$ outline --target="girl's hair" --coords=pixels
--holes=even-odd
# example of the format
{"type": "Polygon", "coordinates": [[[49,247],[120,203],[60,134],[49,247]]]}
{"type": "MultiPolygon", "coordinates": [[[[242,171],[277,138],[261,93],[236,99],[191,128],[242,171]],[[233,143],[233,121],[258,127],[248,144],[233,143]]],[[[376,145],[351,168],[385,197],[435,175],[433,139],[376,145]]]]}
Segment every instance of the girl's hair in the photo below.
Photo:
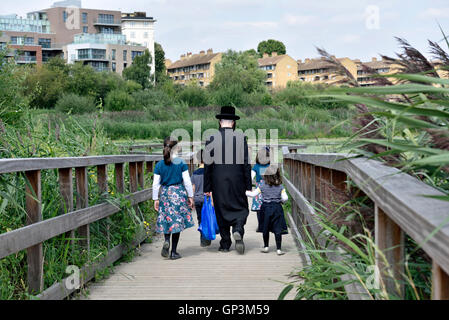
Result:
{"type": "Polygon", "coordinates": [[[256,163],[259,164],[265,165],[270,163],[270,151],[269,147],[266,146],[258,150],[256,157],[256,163]],[[259,162],[261,157],[263,161],[262,161],[263,163],[259,162]]]}
{"type": "Polygon", "coordinates": [[[170,165],[172,161],[171,157],[171,153],[174,147],[177,145],[178,141],[176,140],[171,140],[171,138],[170,137],[166,137],[164,140],[164,144],[163,151],[164,162],[166,165],[170,165]]]}
{"type": "Polygon", "coordinates": [[[278,166],[274,165],[271,165],[265,170],[264,175],[263,173],[265,183],[270,186],[278,186],[282,184],[282,180],[278,166]]]}

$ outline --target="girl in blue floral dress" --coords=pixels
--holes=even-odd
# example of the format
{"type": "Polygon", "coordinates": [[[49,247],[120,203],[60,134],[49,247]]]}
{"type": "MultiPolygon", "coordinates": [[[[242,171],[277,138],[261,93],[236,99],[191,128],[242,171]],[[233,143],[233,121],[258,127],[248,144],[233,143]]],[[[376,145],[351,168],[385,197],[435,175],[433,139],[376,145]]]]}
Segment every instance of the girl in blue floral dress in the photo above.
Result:
{"type": "MultiPolygon", "coordinates": [[[[260,184],[263,179],[263,174],[265,170],[269,167],[270,163],[270,149],[267,147],[262,147],[258,152],[256,158],[256,163],[253,167],[251,173],[252,179],[256,178],[256,188],[260,187],[260,184]]],[[[261,215],[262,195],[260,194],[253,198],[251,210],[257,212],[258,225],[257,232],[261,232],[261,223],[262,219],[261,215]]]]}
{"type": "Polygon", "coordinates": [[[153,180],[153,192],[154,208],[159,213],[156,226],[156,232],[160,233],[164,233],[165,239],[161,253],[162,257],[169,257],[170,241],[171,234],[171,248],[170,259],[178,259],[182,257],[177,252],[177,246],[181,232],[185,229],[194,226],[191,210],[194,206],[193,195],[193,190],[189,174],[188,167],[185,161],[177,156],[178,149],[177,140],[164,139],[164,147],[163,152],[164,160],[159,161],[155,166],[153,180]],[[160,199],[159,192],[161,187],[160,199]]]}

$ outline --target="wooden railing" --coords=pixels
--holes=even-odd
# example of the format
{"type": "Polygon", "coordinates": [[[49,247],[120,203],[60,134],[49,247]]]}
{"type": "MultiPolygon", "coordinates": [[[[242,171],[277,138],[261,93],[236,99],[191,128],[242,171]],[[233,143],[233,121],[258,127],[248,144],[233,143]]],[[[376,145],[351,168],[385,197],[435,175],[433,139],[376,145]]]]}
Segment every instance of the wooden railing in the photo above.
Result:
{"type": "MultiPolygon", "coordinates": [[[[293,154],[284,149],[284,183],[292,198],[292,210],[291,219],[299,238],[306,236],[301,231],[304,225],[317,242],[325,246],[325,234],[318,223],[317,208],[332,201],[332,190],[348,191],[350,181],[362,193],[374,202],[375,220],[374,236],[376,245],[385,254],[385,259],[375,258],[388,292],[401,296],[405,293],[402,285],[399,293],[394,283],[403,282],[404,266],[404,237],[405,233],[417,242],[433,261],[432,299],[449,299],[449,203],[428,196],[442,196],[444,194],[417,179],[394,168],[385,165],[377,161],[364,158],[352,158],[347,155],[337,154],[293,154]],[[390,266],[394,279],[385,276],[386,265],[390,266]]],[[[354,279],[353,284],[345,286],[349,299],[364,299],[370,297],[362,286],[350,275],[345,275],[345,280],[354,279]]],[[[333,247],[328,256],[331,261],[338,261],[343,258],[334,252],[340,251],[338,247],[333,247]]]]}
{"type": "MultiPolygon", "coordinates": [[[[28,284],[29,294],[37,294],[38,299],[62,299],[76,290],[66,288],[64,280],[55,284],[43,291],[44,277],[43,264],[44,266],[43,242],[59,235],[69,233],[73,239],[74,230],[78,230],[78,235],[82,238],[81,244],[88,252],[90,244],[89,224],[108,217],[120,211],[120,207],[112,203],[105,202],[89,207],[87,175],[88,167],[96,167],[99,191],[103,194],[108,191],[107,165],[115,165],[115,184],[117,193],[124,193],[126,188],[131,193],[126,196],[133,206],[151,199],[152,193],[152,188],[145,189],[144,178],[145,171],[152,172],[154,162],[162,159],[161,155],[122,155],[118,156],[98,156],[62,158],[0,159],[0,174],[22,172],[26,177],[26,209],[27,217],[26,226],[0,235],[0,259],[23,250],[27,250],[28,284]],[[59,189],[63,203],[64,213],[56,217],[43,220],[42,211],[42,201],[47,199],[42,199],[41,186],[41,170],[58,169],[59,189]],[[128,189],[125,185],[125,163],[129,166],[128,189]],[[74,192],[76,196],[76,207],[73,208],[74,192]],[[73,168],[75,179],[75,186],[73,186],[73,168]]],[[[94,265],[86,265],[81,270],[81,279],[82,285],[93,278],[97,270],[104,268],[120,258],[129,247],[121,243],[110,250],[106,256],[101,262],[94,265]]],[[[142,232],[133,243],[134,247],[146,238],[146,232],[142,232]]]]}

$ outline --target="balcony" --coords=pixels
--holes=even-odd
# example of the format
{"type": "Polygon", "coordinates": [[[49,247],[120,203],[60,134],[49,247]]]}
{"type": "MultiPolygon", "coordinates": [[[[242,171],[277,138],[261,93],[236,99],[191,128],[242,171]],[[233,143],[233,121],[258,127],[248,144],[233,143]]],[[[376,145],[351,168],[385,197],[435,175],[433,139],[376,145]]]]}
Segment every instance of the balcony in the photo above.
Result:
{"type": "Polygon", "coordinates": [[[63,44],[61,43],[50,43],[52,44],[45,43],[41,43],[42,50],[49,50],[62,51],[63,49],[63,44]]]}
{"type": "Polygon", "coordinates": [[[17,56],[15,59],[16,63],[36,63],[36,56],[17,56]]]}
{"type": "Polygon", "coordinates": [[[122,44],[122,45],[126,44],[126,36],[122,34],[105,33],[101,33],[93,34],[81,33],[83,34],[76,34],[74,37],[74,42],[72,43],[79,44],[91,43],[94,44],[122,44]]]}
{"type": "Polygon", "coordinates": [[[33,32],[51,34],[50,27],[50,22],[46,20],[37,20],[17,18],[6,18],[2,17],[4,18],[0,18],[0,30],[5,31],[28,32],[33,32]]]}
{"type": "Polygon", "coordinates": [[[120,27],[121,25],[121,20],[106,19],[100,18],[98,18],[94,20],[94,25],[100,25],[111,26],[115,26],[120,27]]]}

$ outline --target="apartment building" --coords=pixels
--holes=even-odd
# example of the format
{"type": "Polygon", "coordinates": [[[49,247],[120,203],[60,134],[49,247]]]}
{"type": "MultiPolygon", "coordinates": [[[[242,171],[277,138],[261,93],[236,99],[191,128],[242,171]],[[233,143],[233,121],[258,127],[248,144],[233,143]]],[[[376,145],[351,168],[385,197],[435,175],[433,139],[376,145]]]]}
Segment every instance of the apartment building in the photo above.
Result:
{"type": "MultiPolygon", "coordinates": [[[[367,62],[362,62],[359,60],[355,60],[357,67],[357,80],[361,86],[372,86],[376,85],[376,80],[373,76],[374,73],[370,72],[370,70],[374,70],[376,74],[385,75],[397,73],[400,69],[400,66],[386,62],[385,60],[378,60],[377,58],[373,57],[371,61],[367,62]]],[[[392,78],[388,78],[392,83],[396,83],[398,81],[392,78]]]]}
{"type": "Polygon", "coordinates": [[[39,64],[54,56],[63,56],[68,63],[79,62],[90,65],[99,71],[108,70],[121,74],[124,68],[132,64],[133,59],[148,49],[153,55],[152,69],[154,73],[154,19],[146,16],[144,12],[127,13],[123,14],[119,11],[82,8],[80,0],[69,0],[54,3],[50,8],[28,13],[26,19],[20,18],[15,15],[0,17],[0,31],[4,36],[0,42],[0,46],[8,46],[17,52],[16,63],[35,63],[39,64]],[[122,34],[122,23],[125,30],[122,34]],[[134,29],[135,24],[138,28],[134,29]]]}
{"type": "Polygon", "coordinates": [[[267,75],[265,83],[268,88],[286,88],[288,81],[294,81],[298,79],[298,66],[296,61],[288,55],[278,55],[275,51],[270,56],[265,53],[262,58],[258,59],[259,68],[266,71],[267,75]]]}
{"type": "Polygon", "coordinates": [[[56,44],[55,37],[55,33],[51,30],[49,21],[44,18],[46,16],[29,13],[26,18],[22,18],[15,15],[0,16],[0,33],[2,34],[0,40],[0,46],[3,47],[7,46],[12,49],[12,53],[15,57],[15,61],[20,64],[30,63],[35,64],[40,64],[55,56],[62,55],[62,45],[56,44]]]}
{"type": "MultiPolygon", "coordinates": [[[[336,84],[344,80],[346,76],[338,73],[335,65],[329,62],[323,58],[312,59],[306,58],[304,62],[301,60],[297,60],[298,68],[298,77],[300,81],[310,82],[315,83],[336,84]]],[[[355,77],[357,73],[357,65],[352,59],[346,58],[338,58],[337,60],[355,77]]]]}
{"type": "Polygon", "coordinates": [[[121,13],[121,32],[125,35],[127,39],[130,44],[137,44],[142,46],[148,49],[150,54],[152,58],[151,65],[151,73],[155,74],[155,64],[154,31],[154,23],[157,21],[151,17],[147,16],[145,12],[135,12],[131,13],[121,13]]]}
{"type": "Polygon", "coordinates": [[[180,59],[170,64],[167,68],[167,72],[169,76],[174,82],[176,84],[184,85],[191,81],[197,81],[200,86],[208,86],[214,77],[216,63],[220,62],[222,57],[222,53],[214,53],[212,49],[208,49],[207,52],[201,51],[197,54],[192,54],[191,52],[181,55],[180,59]]]}
{"type": "Polygon", "coordinates": [[[67,58],[68,63],[80,62],[86,65],[89,65],[98,71],[110,71],[115,72],[121,75],[124,69],[131,64],[135,57],[142,55],[147,48],[139,45],[133,45],[127,44],[125,35],[121,34],[99,34],[83,34],[75,35],[73,43],[64,47],[64,54],[67,58]]]}

